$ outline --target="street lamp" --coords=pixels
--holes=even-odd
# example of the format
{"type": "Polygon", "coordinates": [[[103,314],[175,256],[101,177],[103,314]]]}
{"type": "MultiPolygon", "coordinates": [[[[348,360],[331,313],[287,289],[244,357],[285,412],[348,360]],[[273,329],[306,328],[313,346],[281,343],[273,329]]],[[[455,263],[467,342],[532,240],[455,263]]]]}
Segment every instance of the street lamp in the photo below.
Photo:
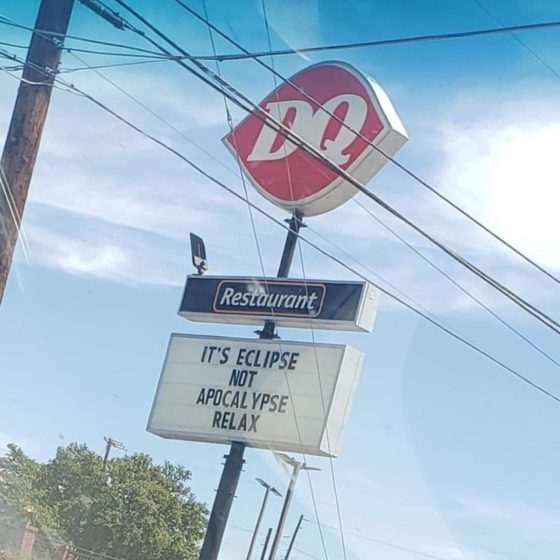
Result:
{"type": "Polygon", "coordinates": [[[275,488],[260,478],[256,478],[257,482],[265,488],[265,492],[263,500],[259,514],[256,523],[247,555],[245,560],[250,560],[253,550],[264,512],[265,508],[270,492],[279,497],[283,496],[275,489],[275,488]]]}
{"type": "Polygon", "coordinates": [[[308,466],[305,462],[300,462],[285,454],[277,453],[276,456],[286,463],[292,466],[292,473],[289,486],[287,491],[282,510],[269,556],[269,560],[274,560],[278,548],[280,543],[282,533],[295,487],[300,470],[319,471],[322,469],[308,466]]]}
{"type": "Polygon", "coordinates": [[[294,544],[298,533],[301,527],[302,521],[305,521],[304,516],[305,515],[301,514],[297,524],[285,555],[284,560],[288,560],[289,558],[294,544]]]}

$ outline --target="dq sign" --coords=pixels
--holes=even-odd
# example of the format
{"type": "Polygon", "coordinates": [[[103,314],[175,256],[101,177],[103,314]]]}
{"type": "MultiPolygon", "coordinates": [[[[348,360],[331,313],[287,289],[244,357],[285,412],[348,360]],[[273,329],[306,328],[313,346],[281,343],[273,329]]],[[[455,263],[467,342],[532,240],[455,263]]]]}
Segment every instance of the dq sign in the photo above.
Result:
{"type": "MultiPolygon", "coordinates": [[[[388,160],[383,154],[392,157],[408,139],[406,131],[388,97],[378,84],[347,64],[336,62],[324,62],[312,66],[298,73],[281,85],[260,103],[261,108],[360,182],[367,183],[388,160]]],[[[264,115],[253,112],[222,140],[234,155],[238,156],[247,175],[257,190],[271,202],[289,211],[299,209],[307,216],[317,215],[328,211],[348,201],[358,190],[315,157],[263,122],[264,115]]]]}

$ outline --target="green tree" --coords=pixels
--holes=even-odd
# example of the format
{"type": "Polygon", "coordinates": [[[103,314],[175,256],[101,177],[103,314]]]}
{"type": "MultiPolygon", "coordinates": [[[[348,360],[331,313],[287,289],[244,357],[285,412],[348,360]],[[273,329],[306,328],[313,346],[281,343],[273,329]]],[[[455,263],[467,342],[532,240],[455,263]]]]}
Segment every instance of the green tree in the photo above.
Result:
{"type": "Polygon", "coordinates": [[[110,460],[104,469],[102,457],[83,445],[73,444],[58,449],[55,458],[46,463],[37,463],[26,456],[21,449],[11,445],[6,457],[0,460],[0,489],[0,512],[17,510],[18,514],[32,520],[42,528],[56,530],[61,538],[71,541],[75,546],[126,559],[159,560],[189,560],[197,558],[200,544],[206,525],[206,506],[198,501],[187,484],[192,474],[183,467],[166,462],[162,465],[156,465],[148,454],[138,454],[110,460]]]}

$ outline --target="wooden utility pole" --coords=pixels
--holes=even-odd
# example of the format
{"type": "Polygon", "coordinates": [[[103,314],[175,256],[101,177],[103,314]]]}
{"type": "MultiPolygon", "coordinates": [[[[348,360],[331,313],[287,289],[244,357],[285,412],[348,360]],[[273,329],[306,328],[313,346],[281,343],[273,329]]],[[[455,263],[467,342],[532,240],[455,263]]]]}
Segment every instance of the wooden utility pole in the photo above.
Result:
{"type": "Polygon", "coordinates": [[[36,32],[32,36],[5,144],[0,163],[0,179],[2,187],[0,191],[0,304],[3,297],[8,276],[13,257],[34,167],[47,114],[53,85],[61,54],[64,38],[68,28],[74,0],[42,0],[35,24],[36,32]]]}

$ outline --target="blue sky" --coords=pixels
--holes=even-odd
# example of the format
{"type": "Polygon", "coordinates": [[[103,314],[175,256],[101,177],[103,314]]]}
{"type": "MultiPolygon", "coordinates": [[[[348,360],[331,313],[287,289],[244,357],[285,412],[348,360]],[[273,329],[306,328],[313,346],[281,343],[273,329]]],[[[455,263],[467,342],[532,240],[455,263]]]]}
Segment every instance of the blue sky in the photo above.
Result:
{"type": "MultiPolygon", "coordinates": [[[[176,315],[185,275],[190,272],[188,234],[191,230],[205,237],[212,274],[261,274],[246,207],[178,161],[79,97],[57,90],[54,94],[23,225],[29,256],[19,247],[0,314],[0,447],[13,440],[39,459],[51,457],[57,445],[80,440],[101,451],[107,434],[126,443],[128,449],[183,463],[193,470],[193,490],[211,504],[227,447],[162,440],[144,431],[170,332],[254,337],[251,328],[190,324],[176,315]]],[[[366,352],[367,358],[340,455],[334,465],[349,558],[399,560],[422,558],[406,548],[447,560],[549,559],[560,546],[558,406],[384,297],[373,334],[314,333],[318,341],[348,343],[366,352]]],[[[558,77],[513,37],[502,35],[473,39],[276,58],[277,70],[288,76],[316,60],[346,60],[378,80],[391,97],[411,137],[397,158],[548,268],[560,274],[557,147],[560,140],[558,77]]],[[[337,254],[318,233],[347,250],[359,270],[370,276],[364,265],[469,338],[560,395],[558,371],[411,253],[352,202],[328,214],[310,219],[304,235],[337,254]]],[[[182,151],[241,193],[242,187],[234,162],[219,140],[227,131],[221,97],[169,62],[143,66],[108,69],[103,73],[156,111],[213,156],[209,158],[89,70],[68,74],[66,78],[182,151]]],[[[347,2],[266,0],[274,48],[327,44],[497,26],[496,21],[473,0],[347,2]]],[[[395,168],[386,166],[369,186],[417,222],[555,316],[560,315],[556,286],[511,256],[395,168]]],[[[261,497],[256,475],[282,488],[288,479],[269,452],[249,450],[221,557],[228,560],[244,558],[261,497]]],[[[554,355],[554,337],[364,199],[356,198],[535,342],[554,355]]],[[[267,48],[260,2],[207,0],[211,20],[249,49],[267,48]]],[[[134,5],[194,54],[210,53],[207,29],[169,2],[136,1],[134,5]]],[[[342,558],[329,461],[309,459],[324,470],[311,476],[329,559],[342,558]]],[[[302,475],[286,529],[291,532],[301,512],[307,519],[292,558],[324,558],[306,477],[302,475]]],[[[560,6],[552,0],[480,1],[504,25],[560,19],[560,6]]],[[[273,88],[273,77],[251,61],[223,63],[223,76],[257,101],[273,88]]],[[[142,46],[133,36],[113,29],[76,4],[71,33],[142,46]]],[[[255,219],[267,274],[275,274],[284,232],[259,215],[255,219]]],[[[518,35],[540,58],[559,72],[560,31],[552,30],[518,35]]],[[[308,278],[352,278],[351,274],[304,245],[302,251],[308,278]]],[[[0,130],[6,131],[18,82],[0,72],[0,130]]],[[[0,13],[26,25],[33,24],[38,2],[1,3],[0,13]]],[[[2,40],[26,44],[29,35],[2,25],[2,40]]],[[[280,219],[285,215],[251,190],[251,201],[280,219]]],[[[309,331],[282,330],[284,340],[311,340],[309,331]]],[[[274,525],[281,500],[272,500],[263,528],[274,525]]],[[[83,66],[68,53],[61,64],[66,68],[83,66]]],[[[90,64],[105,62],[99,56],[83,55],[90,64]]],[[[298,253],[292,275],[302,276],[298,253]]],[[[218,51],[235,52],[217,38],[218,51]]],[[[189,5],[201,11],[199,0],[189,0],[189,5]]],[[[244,115],[233,108],[236,123],[244,115]]]]}

